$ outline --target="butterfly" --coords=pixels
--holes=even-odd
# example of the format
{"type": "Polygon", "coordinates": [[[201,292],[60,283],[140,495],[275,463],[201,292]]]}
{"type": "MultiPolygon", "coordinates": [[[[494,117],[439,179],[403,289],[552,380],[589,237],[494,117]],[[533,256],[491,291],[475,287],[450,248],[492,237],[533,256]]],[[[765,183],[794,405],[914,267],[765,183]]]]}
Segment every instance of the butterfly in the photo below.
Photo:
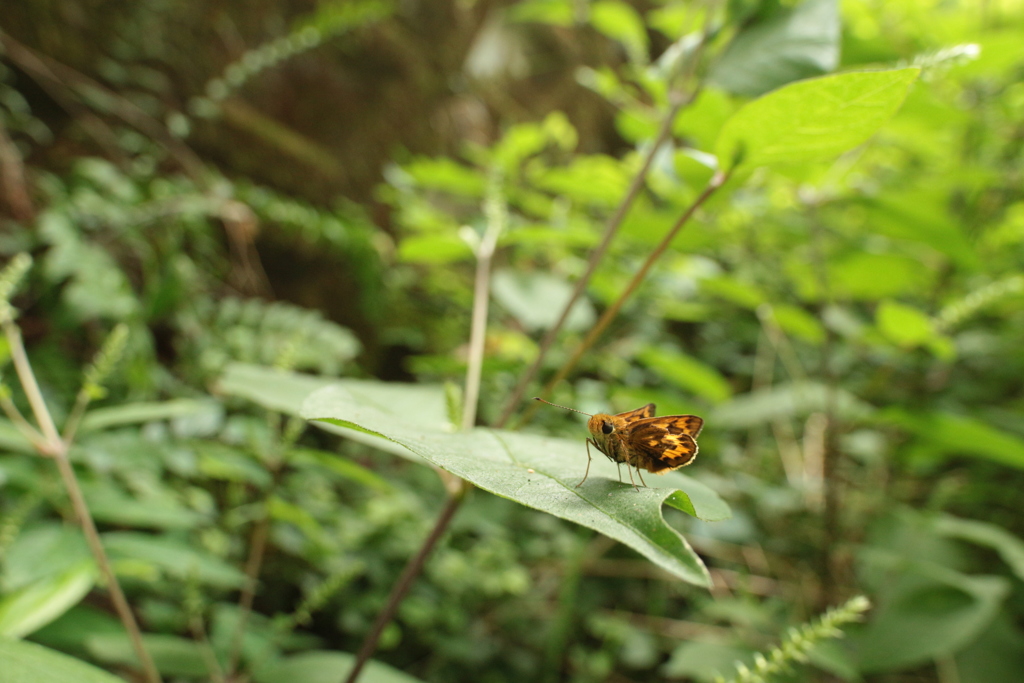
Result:
{"type": "MultiPolygon", "coordinates": [[[[635,410],[614,415],[602,414],[589,414],[534,397],[539,401],[589,416],[588,427],[591,436],[587,440],[588,463],[584,478],[577,484],[577,488],[587,480],[591,461],[590,446],[594,447],[619,466],[623,463],[635,468],[642,484],[646,487],[641,472],[642,468],[658,475],[691,464],[695,459],[699,450],[696,440],[703,426],[703,419],[693,415],[682,415],[655,417],[655,404],[651,403],[635,410]]],[[[633,486],[639,490],[634,481],[631,469],[627,469],[633,486]]]]}

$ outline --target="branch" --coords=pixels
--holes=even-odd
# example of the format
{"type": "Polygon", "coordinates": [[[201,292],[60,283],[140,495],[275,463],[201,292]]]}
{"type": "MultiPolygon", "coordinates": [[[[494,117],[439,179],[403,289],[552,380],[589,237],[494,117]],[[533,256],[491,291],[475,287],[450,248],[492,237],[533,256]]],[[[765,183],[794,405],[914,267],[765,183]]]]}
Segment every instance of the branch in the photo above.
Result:
{"type": "MultiPolygon", "coordinates": [[[[626,301],[644,280],[649,270],[666,250],[674,239],[695,213],[729,178],[729,172],[717,171],[702,192],[676,222],[662,240],[652,252],[617,299],[604,313],[585,338],[577,347],[573,354],[563,365],[542,391],[542,395],[548,395],[555,385],[567,377],[569,373],[616,316],[626,301]]],[[[535,403],[528,407],[523,417],[523,422],[529,421],[540,403],[535,403]]]]}

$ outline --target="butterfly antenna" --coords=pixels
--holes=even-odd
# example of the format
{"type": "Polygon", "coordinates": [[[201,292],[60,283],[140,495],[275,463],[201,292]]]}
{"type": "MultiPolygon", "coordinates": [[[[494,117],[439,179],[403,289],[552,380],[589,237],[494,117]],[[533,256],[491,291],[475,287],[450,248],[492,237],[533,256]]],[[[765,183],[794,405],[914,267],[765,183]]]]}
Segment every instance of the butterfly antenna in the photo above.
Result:
{"type": "Polygon", "coordinates": [[[543,399],[538,397],[534,397],[534,400],[540,401],[549,405],[560,408],[592,417],[593,416],[582,411],[552,403],[543,399]]]}

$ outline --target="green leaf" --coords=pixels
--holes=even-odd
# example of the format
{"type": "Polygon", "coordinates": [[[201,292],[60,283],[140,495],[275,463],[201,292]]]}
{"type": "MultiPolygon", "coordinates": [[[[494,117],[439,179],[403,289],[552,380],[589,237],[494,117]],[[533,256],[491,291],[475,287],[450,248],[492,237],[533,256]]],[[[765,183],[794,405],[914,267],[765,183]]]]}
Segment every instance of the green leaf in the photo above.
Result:
{"type": "Polygon", "coordinates": [[[3,674],[5,683],[125,683],[122,679],[91,665],[61,653],[33,643],[14,640],[0,639],[0,660],[3,664],[3,674]]]}
{"type": "Polygon", "coordinates": [[[204,584],[219,588],[238,588],[245,584],[245,574],[223,560],[197,549],[189,543],[172,537],[134,532],[109,532],[102,534],[103,544],[114,561],[127,560],[144,563],[177,580],[184,581],[194,578],[204,584]]]}
{"type": "Polygon", "coordinates": [[[105,408],[92,409],[84,417],[80,426],[80,433],[102,431],[114,427],[166,420],[208,413],[212,410],[221,410],[216,402],[206,400],[179,399],[161,402],[136,403],[105,408]]]}
{"type": "Polygon", "coordinates": [[[519,503],[592,528],[635,549],[663,569],[693,584],[708,585],[707,569],[678,532],[666,524],[661,512],[664,502],[700,518],[714,520],[728,517],[728,507],[710,490],[678,472],[659,478],[650,474],[651,484],[666,483],[665,488],[642,488],[638,491],[628,484],[619,483],[615,465],[596,453],[586,484],[577,488],[587,463],[583,436],[577,441],[479,428],[470,432],[447,433],[407,424],[400,412],[376,399],[373,387],[355,388],[335,386],[320,390],[307,399],[302,413],[310,419],[325,421],[389,440],[483,489],[519,503]]]}
{"type": "Polygon", "coordinates": [[[439,265],[471,259],[473,255],[472,249],[468,243],[456,234],[427,234],[407,237],[401,240],[398,250],[398,259],[403,262],[439,265]]]}
{"type": "Polygon", "coordinates": [[[60,574],[47,576],[0,599],[0,637],[19,638],[32,633],[60,616],[83,599],[93,587],[96,577],[96,567],[91,558],[79,561],[76,565],[60,574]]]}
{"type": "MultiPolygon", "coordinates": [[[[170,635],[144,634],[143,641],[158,670],[165,676],[184,676],[191,677],[208,676],[211,672],[201,644],[192,640],[170,635]]],[[[128,636],[123,633],[93,635],[85,639],[85,647],[92,657],[111,664],[122,664],[136,667],[140,665],[128,636]]]]}
{"type": "Polygon", "coordinates": [[[591,5],[591,22],[598,31],[623,44],[632,59],[639,62],[646,61],[648,37],[643,20],[633,7],[620,0],[599,0],[591,5]]]}
{"type": "MultiPolygon", "coordinates": [[[[355,660],[355,656],[346,652],[323,651],[307,651],[263,666],[254,672],[254,680],[258,683],[334,683],[345,680],[355,660]]],[[[419,680],[387,665],[370,659],[359,679],[368,683],[418,683],[419,680]]]]}
{"type": "Polygon", "coordinates": [[[951,655],[975,640],[997,615],[1010,587],[1006,579],[994,576],[970,576],[929,563],[916,562],[877,549],[866,555],[871,561],[888,567],[889,583],[885,589],[887,596],[879,605],[867,627],[851,635],[850,642],[858,669],[864,673],[880,672],[929,662],[937,657],[951,655]]]}
{"type": "Polygon", "coordinates": [[[724,125],[716,144],[716,153],[723,168],[732,168],[738,164],[746,167],[830,160],[865,141],[899,109],[911,84],[919,75],[918,67],[895,70],[847,73],[793,83],[745,105],[724,125]]]}
{"type": "Polygon", "coordinates": [[[795,7],[781,11],[766,20],[743,29],[731,42],[709,73],[710,83],[732,93],[748,96],[757,96],[795,80],[821,75],[835,69],[839,59],[840,18],[837,0],[808,0],[795,7]]]}
{"type": "Polygon", "coordinates": [[[939,515],[935,522],[935,528],[937,533],[991,548],[997,552],[1018,578],[1024,581],[1024,541],[1001,527],[985,522],[958,518],[950,515],[939,515]]]}
{"type": "Polygon", "coordinates": [[[881,419],[908,429],[929,445],[934,453],[944,455],[965,455],[984,458],[1017,468],[1024,468],[1024,439],[991,426],[974,418],[945,412],[915,413],[898,409],[891,409],[880,415],[881,419]]]}
{"type": "Polygon", "coordinates": [[[684,353],[668,348],[649,347],[642,350],[638,355],[639,360],[663,379],[684,390],[689,391],[714,403],[719,403],[728,399],[732,393],[731,387],[726,379],[714,368],[684,353]]]}
{"type": "MultiPolygon", "coordinates": [[[[229,365],[217,385],[217,390],[222,393],[246,399],[266,408],[295,416],[302,416],[302,407],[305,399],[317,389],[334,385],[351,389],[366,396],[373,404],[401,415],[403,422],[410,426],[417,425],[429,430],[443,430],[451,427],[448,419],[443,387],[439,385],[410,385],[316,377],[265,367],[238,363],[229,365]]],[[[423,461],[398,444],[325,423],[318,423],[319,427],[418,463],[423,461]]]]}
{"type": "Polygon", "coordinates": [[[116,525],[160,529],[183,529],[196,527],[206,519],[204,515],[186,507],[176,500],[171,492],[164,489],[155,491],[143,498],[137,498],[127,495],[122,488],[111,484],[92,483],[83,485],[83,492],[88,506],[95,520],[116,525]]]}
{"type": "Polygon", "coordinates": [[[3,590],[12,591],[32,584],[45,576],[53,576],[74,570],[81,562],[91,560],[92,556],[82,532],[77,527],[51,522],[47,522],[26,528],[17,536],[4,555],[3,572],[3,590]]]}
{"type": "Polygon", "coordinates": [[[932,318],[915,308],[894,301],[886,300],[881,303],[876,312],[877,325],[882,334],[895,344],[905,348],[912,348],[917,347],[931,340],[936,335],[932,318]]]}

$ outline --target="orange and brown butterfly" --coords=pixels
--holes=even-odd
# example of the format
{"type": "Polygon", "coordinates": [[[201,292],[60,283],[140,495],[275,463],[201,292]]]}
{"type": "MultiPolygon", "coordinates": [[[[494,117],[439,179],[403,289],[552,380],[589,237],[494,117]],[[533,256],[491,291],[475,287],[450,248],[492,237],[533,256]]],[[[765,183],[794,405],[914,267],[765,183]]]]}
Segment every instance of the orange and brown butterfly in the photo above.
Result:
{"type": "MultiPolygon", "coordinates": [[[[591,437],[587,439],[588,464],[584,478],[577,485],[578,489],[588,478],[591,459],[590,449],[591,445],[618,465],[625,463],[631,467],[635,467],[642,483],[646,486],[641,473],[643,469],[656,474],[662,474],[690,464],[695,460],[699,449],[696,440],[703,426],[703,419],[693,415],[682,415],[655,417],[655,404],[651,403],[635,410],[614,415],[602,414],[589,414],[534,397],[539,401],[589,416],[588,427],[591,437]]],[[[632,470],[628,469],[632,484],[637,488],[632,476],[632,470]]]]}

